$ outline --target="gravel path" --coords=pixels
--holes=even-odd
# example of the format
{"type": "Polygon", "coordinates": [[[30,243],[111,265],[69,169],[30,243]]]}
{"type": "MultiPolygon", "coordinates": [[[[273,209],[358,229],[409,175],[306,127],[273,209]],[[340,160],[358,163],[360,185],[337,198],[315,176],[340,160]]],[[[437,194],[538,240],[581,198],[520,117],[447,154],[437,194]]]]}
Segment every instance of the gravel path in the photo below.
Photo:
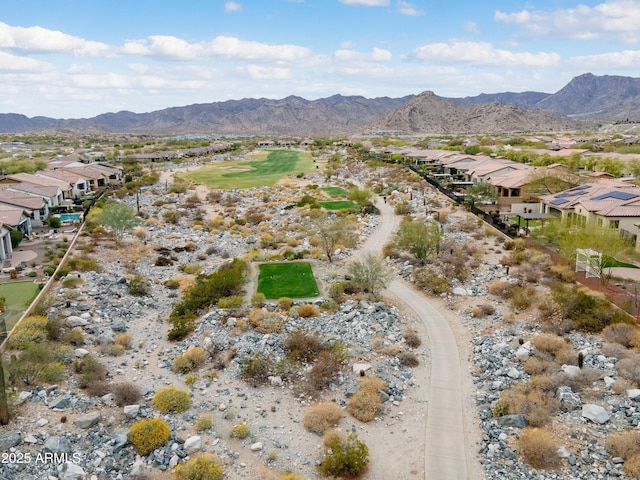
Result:
{"type": "MultiPolygon", "coordinates": [[[[385,293],[393,295],[423,321],[428,332],[431,355],[431,368],[429,380],[425,438],[425,478],[429,480],[472,479],[482,478],[482,468],[468,452],[471,443],[467,431],[471,424],[467,416],[473,413],[465,411],[463,398],[467,394],[462,386],[472,383],[469,375],[463,368],[464,361],[459,353],[458,346],[454,332],[443,315],[422,295],[402,280],[394,280],[385,293]]],[[[378,201],[377,205],[381,212],[379,226],[362,248],[359,254],[379,251],[389,239],[400,223],[400,217],[395,214],[392,207],[388,204],[378,201]]]]}

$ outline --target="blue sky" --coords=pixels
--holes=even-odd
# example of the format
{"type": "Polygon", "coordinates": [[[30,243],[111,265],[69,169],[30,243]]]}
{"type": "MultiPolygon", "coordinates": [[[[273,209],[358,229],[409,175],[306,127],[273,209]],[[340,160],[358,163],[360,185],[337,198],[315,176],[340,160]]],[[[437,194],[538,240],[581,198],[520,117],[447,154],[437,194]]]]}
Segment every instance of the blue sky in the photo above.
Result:
{"type": "Polygon", "coordinates": [[[324,0],[108,0],[2,0],[0,14],[0,113],[21,113],[31,117],[41,115],[59,118],[77,118],[124,110],[140,113],[175,106],[245,98],[283,98],[292,94],[311,100],[336,94],[398,97],[430,90],[442,97],[474,96],[483,93],[536,91],[555,93],[579,74],[640,76],[640,0],[627,0],[574,2],[562,0],[518,1],[324,0]]]}

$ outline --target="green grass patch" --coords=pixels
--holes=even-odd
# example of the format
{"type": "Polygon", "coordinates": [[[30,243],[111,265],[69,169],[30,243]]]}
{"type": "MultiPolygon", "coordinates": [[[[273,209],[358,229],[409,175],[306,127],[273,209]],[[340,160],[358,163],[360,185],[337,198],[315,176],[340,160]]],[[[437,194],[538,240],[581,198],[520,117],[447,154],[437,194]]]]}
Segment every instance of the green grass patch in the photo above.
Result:
{"type": "Polygon", "coordinates": [[[211,189],[227,189],[238,188],[242,189],[263,186],[272,186],[286,176],[293,174],[306,173],[316,169],[310,153],[296,150],[268,150],[252,153],[253,160],[217,162],[194,171],[181,174],[180,178],[204,185],[211,189]]]}
{"type": "Polygon", "coordinates": [[[348,195],[348,191],[341,187],[324,187],[320,189],[329,195],[333,197],[340,196],[344,196],[348,195]]]}
{"type": "Polygon", "coordinates": [[[612,257],[608,256],[603,256],[603,267],[606,268],[620,267],[627,268],[640,268],[637,265],[625,262],[620,261],[612,257]]]}
{"type": "Polygon", "coordinates": [[[0,296],[6,297],[6,308],[5,319],[8,332],[21,316],[35,298],[39,292],[38,285],[29,280],[22,282],[10,282],[0,284],[0,296]]]}
{"type": "Polygon", "coordinates": [[[347,200],[342,201],[330,201],[318,202],[322,207],[328,210],[332,210],[355,209],[359,209],[358,204],[347,200]]]}
{"type": "Polygon", "coordinates": [[[288,262],[286,263],[267,263],[259,265],[259,274],[257,291],[264,294],[267,299],[278,299],[283,297],[294,298],[304,298],[317,296],[319,292],[310,264],[306,262],[288,262]]]}

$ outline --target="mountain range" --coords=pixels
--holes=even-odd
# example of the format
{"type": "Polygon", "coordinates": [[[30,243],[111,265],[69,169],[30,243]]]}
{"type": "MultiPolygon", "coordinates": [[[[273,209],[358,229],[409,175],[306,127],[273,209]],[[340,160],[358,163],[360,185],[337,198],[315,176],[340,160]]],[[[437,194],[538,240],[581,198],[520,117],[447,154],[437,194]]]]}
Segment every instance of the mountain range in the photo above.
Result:
{"type": "Polygon", "coordinates": [[[244,99],[168,108],[147,113],[120,112],[102,114],[88,119],[57,119],[46,117],[29,117],[15,113],[0,114],[0,133],[17,133],[54,132],[171,134],[202,133],[217,135],[300,136],[327,136],[366,133],[419,134],[465,134],[567,131],[590,128],[604,122],[640,121],[640,78],[617,76],[597,76],[587,73],[572,79],[565,87],[553,94],[537,92],[481,94],[475,97],[455,98],[440,97],[429,91],[400,98],[381,97],[370,99],[360,96],[335,96],[311,101],[293,95],[279,100],[263,99],[244,99]]]}

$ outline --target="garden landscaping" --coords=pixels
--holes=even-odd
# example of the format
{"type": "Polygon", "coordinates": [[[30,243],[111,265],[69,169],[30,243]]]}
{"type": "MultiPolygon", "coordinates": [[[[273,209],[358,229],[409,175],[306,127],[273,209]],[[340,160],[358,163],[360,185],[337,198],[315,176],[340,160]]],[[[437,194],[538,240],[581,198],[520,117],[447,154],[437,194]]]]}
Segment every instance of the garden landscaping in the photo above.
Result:
{"type": "Polygon", "coordinates": [[[294,298],[309,298],[317,296],[319,292],[316,281],[313,274],[311,266],[308,262],[287,262],[285,263],[264,263],[259,266],[259,272],[257,292],[264,294],[267,299],[278,299],[283,297],[294,298]]]}

